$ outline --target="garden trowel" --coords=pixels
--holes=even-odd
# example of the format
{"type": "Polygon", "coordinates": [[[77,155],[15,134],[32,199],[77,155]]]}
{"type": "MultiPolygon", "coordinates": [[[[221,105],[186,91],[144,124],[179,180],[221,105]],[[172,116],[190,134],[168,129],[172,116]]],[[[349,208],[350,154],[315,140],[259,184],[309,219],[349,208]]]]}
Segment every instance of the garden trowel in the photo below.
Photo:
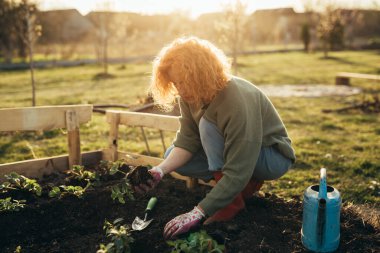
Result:
{"type": "Polygon", "coordinates": [[[154,219],[147,220],[148,216],[154,207],[157,201],[157,198],[155,197],[151,197],[149,201],[145,210],[145,215],[143,220],[137,216],[136,217],[133,222],[132,225],[132,229],[135,230],[142,230],[148,226],[153,220],[154,219]]]}

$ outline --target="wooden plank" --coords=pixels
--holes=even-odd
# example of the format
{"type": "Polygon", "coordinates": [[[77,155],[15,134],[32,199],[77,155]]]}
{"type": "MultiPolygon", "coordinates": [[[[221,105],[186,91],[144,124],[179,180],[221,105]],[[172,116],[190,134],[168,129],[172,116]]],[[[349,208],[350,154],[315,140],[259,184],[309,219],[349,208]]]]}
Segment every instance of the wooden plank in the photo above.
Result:
{"type": "Polygon", "coordinates": [[[69,162],[69,166],[70,170],[74,165],[81,165],[81,158],[80,141],[79,124],[76,112],[75,110],[69,110],[67,111],[66,112],[66,123],[68,134],[68,146],[69,162]]]}
{"type": "Polygon", "coordinates": [[[367,79],[371,80],[380,81],[380,75],[366,74],[356,73],[344,72],[340,72],[335,76],[339,77],[354,78],[367,79]]]}
{"type": "MultiPolygon", "coordinates": [[[[119,160],[123,159],[127,164],[134,166],[142,165],[146,166],[148,165],[155,166],[162,162],[163,159],[150,156],[141,155],[129,152],[118,151],[118,155],[117,155],[119,160]]],[[[103,155],[102,159],[105,160],[111,161],[112,155],[112,151],[109,150],[111,149],[105,149],[107,150],[103,150],[103,155]]]]}
{"type": "Polygon", "coordinates": [[[106,114],[108,123],[110,121],[113,114],[120,114],[120,124],[131,126],[135,126],[155,128],[156,129],[170,131],[174,131],[174,132],[178,130],[180,125],[179,122],[179,117],[175,116],[163,115],[147,113],[131,112],[111,110],[108,110],[106,114]]]}
{"type": "MultiPolygon", "coordinates": [[[[123,159],[126,163],[133,166],[137,166],[141,165],[146,166],[148,165],[155,166],[159,165],[163,160],[164,159],[160,158],[149,156],[142,155],[129,152],[119,151],[118,154],[119,159],[123,159]]],[[[213,187],[216,184],[214,180],[211,180],[211,181],[207,183],[202,180],[199,180],[185,176],[183,176],[175,172],[171,172],[170,174],[173,178],[185,181],[188,188],[191,188],[199,184],[205,185],[213,187]]],[[[103,155],[102,160],[109,160],[109,159],[111,155],[109,150],[103,150],[103,155]]]]}
{"type": "Polygon", "coordinates": [[[120,120],[120,114],[112,114],[110,115],[109,116],[109,121],[110,127],[108,141],[108,147],[110,151],[110,156],[109,160],[111,161],[115,161],[118,160],[118,132],[120,120]]]}
{"type": "MultiPolygon", "coordinates": [[[[45,175],[47,175],[57,171],[64,171],[69,168],[68,159],[68,155],[64,155],[60,156],[57,156],[45,158],[29,160],[4,164],[0,164],[0,181],[2,181],[5,174],[9,174],[11,172],[16,172],[25,176],[32,178],[41,178],[45,175]]],[[[87,167],[96,166],[102,158],[102,151],[91,151],[82,153],[82,164],[87,167]]]]}
{"type": "Polygon", "coordinates": [[[92,112],[92,105],[65,105],[61,106],[46,106],[34,107],[12,108],[0,109],[0,118],[5,119],[0,121],[0,131],[20,131],[49,130],[66,127],[66,119],[65,112],[69,110],[73,110],[76,112],[79,124],[85,123],[91,120],[92,112]]]}

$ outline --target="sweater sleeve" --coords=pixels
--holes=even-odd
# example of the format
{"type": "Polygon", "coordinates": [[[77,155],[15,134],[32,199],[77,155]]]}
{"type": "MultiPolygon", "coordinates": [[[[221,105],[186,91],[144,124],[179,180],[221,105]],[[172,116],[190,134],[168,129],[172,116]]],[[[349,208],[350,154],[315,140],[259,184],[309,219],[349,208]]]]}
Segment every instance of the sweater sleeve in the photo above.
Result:
{"type": "Polygon", "coordinates": [[[180,147],[194,154],[198,151],[201,146],[201,144],[198,125],[193,118],[188,104],[187,104],[180,99],[180,109],[181,115],[179,119],[180,123],[180,129],[177,131],[176,138],[172,144],[176,147],[180,147]]]}
{"type": "Polygon", "coordinates": [[[223,132],[225,141],[224,154],[225,165],[222,169],[223,176],[213,189],[206,196],[199,204],[208,215],[212,215],[217,211],[231,203],[234,199],[245,187],[251,178],[261,150],[263,130],[262,129],[262,117],[260,105],[254,106],[250,108],[230,108],[229,112],[224,112],[223,115],[218,115],[217,125],[223,132]]]}

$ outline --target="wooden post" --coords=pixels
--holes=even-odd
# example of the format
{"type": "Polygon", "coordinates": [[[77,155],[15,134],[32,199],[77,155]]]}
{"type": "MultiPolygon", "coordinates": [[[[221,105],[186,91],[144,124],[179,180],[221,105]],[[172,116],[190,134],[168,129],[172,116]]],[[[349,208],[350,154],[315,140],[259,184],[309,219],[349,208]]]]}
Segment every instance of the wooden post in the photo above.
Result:
{"type": "Polygon", "coordinates": [[[109,116],[110,129],[109,136],[109,143],[110,157],[111,161],[116,161],[118,158],[118,131],[120,120],[120,114],[116,113],[111,113],[109,116]]]}
{"type": "Polygon", "coordinates": [[[343,85],[350,86],[350,78],[348,77],[340,76],[336,76],[336,77],[335,81],[336,85],[343,85]]]}
{"type": "Polygon", "coordinates": [[[81,158],[80,143],[79,124],[77,116],[75,110],[67,110],[66,113],[66,126],[68,133],[68,149],[69,157],[68,155],[69,162],[69,166],[70,170],[74,165],[81,165],[81,158]]]}

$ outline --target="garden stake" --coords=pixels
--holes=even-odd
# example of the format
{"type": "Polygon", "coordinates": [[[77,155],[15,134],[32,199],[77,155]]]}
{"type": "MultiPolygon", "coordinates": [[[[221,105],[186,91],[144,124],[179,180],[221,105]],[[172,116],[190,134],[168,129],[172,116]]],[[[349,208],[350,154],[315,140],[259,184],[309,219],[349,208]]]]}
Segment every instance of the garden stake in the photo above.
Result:
{"type": "Polygon", "coordinates": [[[157,201],[157,198],[155,197],[151,197],[149,201],[145,210],[145,215],[143,220],[141,219],[137,216],[136,217],[133,222],[132,225],[132,229],[135,230],[142,230],[148,226],[153,220],[154,219],[147,220],[149,213],[151,212],[155,205],[157,201]]]}

